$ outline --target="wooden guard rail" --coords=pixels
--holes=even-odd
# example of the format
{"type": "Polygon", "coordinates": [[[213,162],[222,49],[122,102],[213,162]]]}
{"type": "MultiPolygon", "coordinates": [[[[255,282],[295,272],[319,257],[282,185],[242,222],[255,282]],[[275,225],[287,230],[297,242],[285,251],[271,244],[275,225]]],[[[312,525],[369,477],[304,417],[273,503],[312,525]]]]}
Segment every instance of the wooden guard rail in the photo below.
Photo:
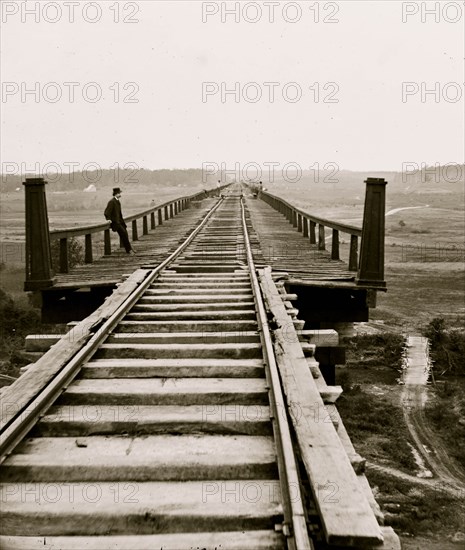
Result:
{"type": "Polygon", "coordinates": [[[348,269],[357,273],[357,284],[376,287],[380,289],[385,289],[384,272],[385,193],[386,180],[379,178],[369,178],[365,181],[366,189],[363,224],[362,228],[329,220],[312,215],[298,208],[281,198],[264,191],[259,191],[259,197],[268,204],[285,216],[291,224],[309,240],[310,244],[316,244],[319,250],[326,250],[325,229],[332,229],[331,250],[331,260],[340,260],[340,233],[350,234],[350,243],[348,269]],[[359,240],[360,236],[362,244],[359,258],[359,240]]]}
{"type": "MultiPolygon", "coordinates": [[[[69,239],[80,237],[85,237],[84,262],[88,264],[93,262],[92,236],[97,233],[103,232],[104,238],[104,256],[111,255],[111,233],[109,221],[100,224],[54,230],[49,231],[45,192],[46,181],[41,178],[30,178],[24,183],[26,190],[26,273],[25,290],[39,290],[53,286],[53,272],[51,264],[50,241],[60,240],[59,273],[69,273],[69,239]],[[41,255],[34,252],[38,249],[42,250],[41,255]],[[44,254],[45,249],[48,253],[44,254]]],[[[151,231],[190,206],[192,201],[199,200],[218,193],[228,185],[202,191],[189,196],[178,198],[156,206],[142,212],[124,218],[127,224],[131,226],[130,238],[134,241],[139,240],[139,232],[138,221],[142,219],[142,235],[147,235],[149,231],[149,219],[151,231]]]]}

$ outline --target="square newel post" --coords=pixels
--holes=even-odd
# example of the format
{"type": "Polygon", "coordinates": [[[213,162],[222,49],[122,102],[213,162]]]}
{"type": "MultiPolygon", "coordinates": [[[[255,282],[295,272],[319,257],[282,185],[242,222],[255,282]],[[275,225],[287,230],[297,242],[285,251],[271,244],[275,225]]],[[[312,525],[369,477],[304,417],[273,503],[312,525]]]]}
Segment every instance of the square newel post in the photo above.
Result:
{"type": "Polygon", "coordinates": [[[358,274],[356,280],[357,285],[374,286],[382,288],[387,287],[384,278],[384,250],[385,228],[385,202],[386,186],[387,182],[382,178],[369,178],[365,181],[366,185],[366,190],[359,265],[358,274]]]}
{"type": "Polygon", "coordinates": [[[45,189],[46,181],[42,178],[27,178],[23,184],[25,187],[25,212],[26,234],[26,279],[24,285],[24,291],[31,291],[44,289],[53,286],[54,282],[51,258],[49,225],[45,189]]]}

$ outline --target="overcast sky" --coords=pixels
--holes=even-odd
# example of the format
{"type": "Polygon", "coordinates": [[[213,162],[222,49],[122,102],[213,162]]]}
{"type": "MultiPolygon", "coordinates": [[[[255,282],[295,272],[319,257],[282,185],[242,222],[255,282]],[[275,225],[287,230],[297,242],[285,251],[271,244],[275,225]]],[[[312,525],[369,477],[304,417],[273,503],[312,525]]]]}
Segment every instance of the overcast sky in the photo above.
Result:
{"type": "Polygon", "coordinates": [[[316,2],[282,3],[276,6],[272,23],[270,3],[260,3],[261,16],[255,3],[240,2],[242,10],[222,21],[222,11],[233,8],[235,2],[159,1],[78,3],[72,22],[69,3],[60,1],[61,17],[54,2],[39,2],[36,15],[26,15],[23,2],[2,1],[2,117],[1,136],[2,170],[7,163],[34,165],[76,163],[77,170],[92,162],[104,167],[128,163],[147,168],[201,167],[203,163],[280,163],[297,162],[304,168],[330,162],[351,170],[401,170],[404,162],[448,163],[464,161],[464,2],[448,2],[448,10],[425,16],[424,7],[434,7],[435,2],[360,1],[320,2],[317,10],[316,2]],[[229,94],[222,98],[221,89],[234,89],[235,82],[240,95],[229,94]],[[438,95],[421,93],[436,88],[438,95]]]}

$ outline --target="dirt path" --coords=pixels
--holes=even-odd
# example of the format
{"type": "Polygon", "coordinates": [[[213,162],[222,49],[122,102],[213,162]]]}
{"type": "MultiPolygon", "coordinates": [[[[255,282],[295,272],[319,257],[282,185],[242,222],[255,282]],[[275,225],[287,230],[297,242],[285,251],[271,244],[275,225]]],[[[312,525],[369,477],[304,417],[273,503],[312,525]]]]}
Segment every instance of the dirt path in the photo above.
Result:
{"type": "Polygon", "coordinates": [[[366,461],[366,466],[367,470],[377,471],[387,475],[407,482],[412,484],[416,484],[437,492],[442,493],[458,498],[465,498],[465,489],[461,488],[457,488],[456,484],[451,484],[439,479],[420,478],[414,475],[411,475],[394,468],[366,461]]]}
{"type": "Polygon", "coordinates": [[[428,355],[427,340],[420,336],[410,336],[408,340],[407,362],[408,366],[404,379],[404,383],[401,399],[405,421],[412,438],[416,445],[419,454],[429,468],[441,481],[457,491],[463,497],[465,493],[465,474],[461,469],[449,456],[440,438],[430,429],[425,414],[425,404],[428,398],[429,389],[426,385],[428,364],[428,355]]]}

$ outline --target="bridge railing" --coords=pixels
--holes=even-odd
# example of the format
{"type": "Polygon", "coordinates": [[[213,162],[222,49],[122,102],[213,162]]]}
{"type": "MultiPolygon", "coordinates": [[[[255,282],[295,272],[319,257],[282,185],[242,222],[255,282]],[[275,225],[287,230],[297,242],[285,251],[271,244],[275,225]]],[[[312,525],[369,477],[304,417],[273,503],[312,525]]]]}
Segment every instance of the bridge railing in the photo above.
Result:
{"type": "Polygon", "coordinates": [[[298,208],[282,198],[262,190],[258,192],[260,198],[286,217],[291,224],[308,239],[310,244],[315,244],[320,251],[326,250],[326,227],[332,231],[331,246],[331,260],[340,260],[340,233],[350,234],[348,269],[357,273],[357,284],[385,289],[384,272],[384,244],[385,222],[385,192],[386,180],[379,178],[369,178],[365,181],[366,189],[363,224],[362,228],[318,217],[298,208]],[[361,239],[360,254],[359,253],[359,239],[361,239]]]}
{"type": "MultiPolygon", "coordinates": [[[[103,233],[104,248],[104,255],[108,256],[112,254],[110,222],[77,227],[49,230],[45,191],[45,181],[41,178],[30,178],[24,183],[26,190],[26,275],[25,290],[36,290],[53,286],[53,271],[51,263],[50,242],[60,240],[58,273],[69,273],[69,246],[70,240],[78,237],[84,237],[85,241],[84,252],[84,262],[88,264],[93,263],[93,236],[99,233],[103,233]]],[[[124,218],[126,223],[131,226],[130,237],[133,241],[139,240],[140,222],[142,235],[147,235],[149,231],[154,229],[189,207],[193,201],[199,200],[221,192],[227,185],[199,192],[188,196],[178,198],[155,206],[136,214],[124,218]]]]}

